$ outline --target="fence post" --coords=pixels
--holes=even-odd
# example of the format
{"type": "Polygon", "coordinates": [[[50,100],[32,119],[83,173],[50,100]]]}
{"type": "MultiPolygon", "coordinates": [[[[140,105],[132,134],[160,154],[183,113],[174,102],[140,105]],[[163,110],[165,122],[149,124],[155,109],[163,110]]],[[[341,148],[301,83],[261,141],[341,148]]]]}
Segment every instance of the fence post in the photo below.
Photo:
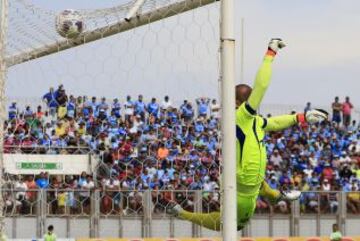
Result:
{"type": "Polygon", "coordinates": [[[250,237],[251,235],[251,221],[252,223],[251,218],[243,229],[242,232],[242,236],[245,237],[250,237]]]}
{"type": "Polygon", "coordinates": [[[300,201],[299,199],[292,202],[291,216],[290,227],[290,236],[299,236],[299,231],[300,213],[300,201]]]}
{"type": "Polygon", "coordinates": [[[143,230],[143,237],[150,237],[152,236],[151,232],[151,228],[152,212],[153,208],[152,201],[151,192],[150,190],[146,190],[143,194],[142,204],[143,206],[143,213],[144,213],[142,226],[143,230]]]}
{"type": "Polygon", "coordinates": [[[272,207],[270,208],[269,217],[269,221],[268,219],[269,225],[269,234],[268,232],[269,237],[273,237],[273,231],[274,227],[273,222],[274,222],[273,220],[274,212],[274,208],[273,206],[275,205],[271,204],[272,207]]]}
{"type": "MultiPolygon", "coordinates": [[[[202,212],[202,192],[201,190],[197,190],[196,192],[195,190],[194,201],[194,212],[202,212]]],[[[192,224],[192,236],[198,238],[196,237],[201,237],[201,226],[200,226],[196,224],[192,224]]]]}
{"type": "Polygon", "coordinates": [[[42,236],[45,232],[46,212],[47,208],[47,190],[43,189],[40,189],[37,193],[37,213],[38,211],[37,220],[37,238],[41,238],[42,236]]]}
{"type": "Polygon", "coordinates": [[[96,189],[97,190],[91,191],[90,192],[90,203],[91,207],[90,214],[90,237],[93,238],[99,237],[99,229],[100,209],[100,191],[96,189]]]}
{"type": "Polygon", "coordinates": [[[321,222],[321,200],[320,196],[321,198],[320,192],[316,192],[317,196],[318,208],[316,218],[316,236],[320,236],[321,232],[321,226],[320,228],[321,222]]]}
{"type": "Polygon", "coordinates": [[[346,235],[346,225],[347,207],[347,196],[346,192],[340,192],[340,201],[339,205],[340,209],[339,210],[338,223],[340,230],[343,235],[346,235]]]}

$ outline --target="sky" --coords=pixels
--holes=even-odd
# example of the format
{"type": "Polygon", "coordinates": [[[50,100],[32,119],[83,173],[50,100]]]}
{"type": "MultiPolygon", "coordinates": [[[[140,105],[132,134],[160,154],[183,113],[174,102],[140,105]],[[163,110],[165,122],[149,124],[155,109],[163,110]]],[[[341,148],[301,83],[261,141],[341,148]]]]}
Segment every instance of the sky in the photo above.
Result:
{"type": "MultiPolygon", "coordinates": [[[[175,101],[200,96],[216,97],[219,93],[218,16],[218,3],[209,6],[108,38],[103,40],[46,57],[10,68],[8,73],[7,96],[31,98],[41,96],[50,87],[63,83],[69,93],[123,98],[126,94],[136,95],[142,93],[148,100],[152,95],[161,98],[168,93],[175,101]]],[[[282,37],[288,46],[279,53],[273,65],[273,73],[272,82],[263,103],[268,104],[303,105],[309,101],[315,106],[328,106],[336,95],[342,100],[349,95],[355,106],[360,106],[360,45],[360,16],[358,12],[360,0],[295,0],[291,1],[279,0],[235,0],[236,62],[236,82],[240,84],[241,38],[241,19],[244,18],[244,82],[251,85],[262,59],[268,40],[272,37],[282,37]]],[[[126,2],[117,0],[96,1],[74,0],[51,1],[47,0],[28,1],[41,8],[59,11],[63,9],[96,9],[115,6],[126,2]]],[[[42,33],[34,31],[34,35],[42,33]]]]}

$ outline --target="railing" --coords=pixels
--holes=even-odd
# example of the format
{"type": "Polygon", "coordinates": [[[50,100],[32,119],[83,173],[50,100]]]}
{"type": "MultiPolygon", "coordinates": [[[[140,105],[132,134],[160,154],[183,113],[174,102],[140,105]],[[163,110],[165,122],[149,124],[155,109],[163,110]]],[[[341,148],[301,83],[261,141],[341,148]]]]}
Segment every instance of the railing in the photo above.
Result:
{"type": "Polygon", "coordinates": [[[20,145],[6,145],[5,143],[4,148],[4,153],[11,154],[89,154],[94,153],[94,150],[91,150],[88,146],[84,145],[80,145],[63,147],[54,145],[20,145]]]}
{"type": "MultiPolygon", "coordinates": [[[[4,189],[3,193],[6,201],[5,214],[7,218],[15,219],[20,218],[33,218],[37,219],[36,232],[39,237],[45,230],[45,224],[54,219],[77,220],[89,220],[88,232],[90,237],[100,237],[104,220],[117,220],[121,223],[131,222],[137,220],[141,222],[141,237],[152,237],[154,230],[153,225],[157,226],[160,222],[162,226],[168,226],[168,233],[174,235],[175,230],[174,218],[167,214],[168,200],[176,201],[186,210],[206,213],[220,210],[220,194],[216,192],[167,190],[161,191],[134,191],[130,190],[122,191],[115,189],[100,190],[60,189],[42,189],[22,191],[17,191],[13,189],[4,189]]],[[[348,219],[359,220],[360,208],[360,192],[304,192],[300,200],[290,203],[282,201],[272,205],[264,200],[259,199],[256,213],[249,225],[242,231],[245,236],[256,235],[252,226],[257,225],[257,220],[268,220],[267,235],[272,236],[277,234],[275,224],[280,220],[284,220],[289,223],[288,235],[295,236],[302,234],[302,228],[299,220],[315,220],[313,228],[315,229],[314,235],[320,236],[322,234],[321,227],[322,220],[327,219],[337,221],[344,233],[352,227],[346,227],[348,219]]],[[[196,225],[192,225],[191,233],[186,236],[199,237],[204,230],[196,225]]],[[[121,236],[124,231],[120,232],[116,236],[121,236]]],[[[65,233],[70,234],[70,230],[65,233]]]]}

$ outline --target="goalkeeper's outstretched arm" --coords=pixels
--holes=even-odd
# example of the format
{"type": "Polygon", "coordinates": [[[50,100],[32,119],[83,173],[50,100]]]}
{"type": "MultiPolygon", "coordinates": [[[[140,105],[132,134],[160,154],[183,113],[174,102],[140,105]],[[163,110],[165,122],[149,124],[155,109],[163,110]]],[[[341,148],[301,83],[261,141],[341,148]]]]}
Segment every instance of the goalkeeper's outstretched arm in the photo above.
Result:
{"type": "Polygon", "coordinates": [[[280,39],[271,39],[271,40],[268,46],[268,49],[265,56],[262,64],[260,68],[257,73],[252,92],[250,96],[249,95],[248,103],[253,110],[257,110],[260,105],[263,98],[270,83],[272,72],[272,67],[271,69],[272,62],[278,50],[284,47],[286,47],[285,46],[284,42],[280,39]]]}
{"type": "Polygon", "coordinates": [[[306,113],[302,113],[290,115],[283,115],[264,119],[264,130],[267,131],[280,131],[290,127],[297,124],[302,124],[300,125],[307,123],[311,124],[316,123],[327,120],[328,118],[328,114],[326,111],[319,109],[315,109],[311,110],[306,113]]]}
{"type": "Polygon", "coordinates": [[[264,130],[267,131],[280,131],[290,127],[298,123],[297,116],[296,114],[292,115],[284,115],[273,117],[272,117],[265,119],[264,124],[265,125],[264,130]]]}

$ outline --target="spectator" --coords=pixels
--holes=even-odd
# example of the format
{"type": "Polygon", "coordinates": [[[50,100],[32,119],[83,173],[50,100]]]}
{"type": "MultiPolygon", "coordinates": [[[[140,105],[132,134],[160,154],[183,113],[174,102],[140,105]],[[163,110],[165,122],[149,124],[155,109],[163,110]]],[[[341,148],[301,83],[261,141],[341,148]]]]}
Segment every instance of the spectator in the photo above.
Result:
{"type": "Polygon", "coordinates": [[[28,119],[33,117],[33,111],[32,111],[30,106],[26,106],[26,108],[24,112],[23,111],[23,115],[25,119],[28,119]]]}
{"type": "Polygon", "coordinates": [[[211,101],[210,108],[210,113],[211,117],[216,118],[216,119],[220,118],[220,106],[217,102],[216,99],[214,99],[211,101]]]}
{"type": "Polygon", "coordinates": [[[333,224],[332,228],[332,232],[330,236],[330,241],[340,241],[342,240],[342,236],[341,232],[340,232],[337,224],[333,224]]]}
{"type": "Polygon", "coordinates": [[[165,144],[161,143],[159,148],[158,151],[158,158],[159,160],[163,160],[167,158],[169,154],[169,150],[170,149],[166,148],[165,144]]]}
{"type": "Polygon", "coordinates": [[[50,115],[54,117],[57,111],[58,104],[57,100],[57,96],[52,86],[49,90],[50,91],[43,96],[43,100],[47,105],[50,111],[50,115]]]}
{"type": "Polygon", "coordinates": [[[104,97],[102,97],[101,100],[102,101],[98,104],[97,109],[98,112],[102,112],[107,113],[107,112],[109,108],[108,104],[106,102],[106,98],[104,97]]]}
{"type": "Polygon", "coordinates": [[[37,188],[38,186],[41,189],[47,188],[49,185],[49,180],[47,174],[48,173],[41,172],[39,177],[36,181],[37,188]]]}
{"type": "Polygon", "coordinates": [[[28,192],[27,190],[26,197],[28,201],[32,202],[36,201],[37,195],[37,194],[36,190],[38,186],[37,185],[34,179],[34,176],[30,174],[25,182],[28,192]]]}
{"type": "Polygon", "coordinates": [[[203,97],[201,98],[196,99],[196,101],[198,108],[198,116],[205,117],[207,116],[209,110],[209,106],[210,100],[211,99],[203,97]]]}
{"type": "Polygon", "coordinates": [[[353,185],[351,191],[352,192],[349,192],[347,197],[348,199],[348,205],[347,205],[353,214],[359,214],[360,212],[360,194],[357,189],[355,185],[353,185]]]}
{"type": "Polygon", "coordinates": [[[70,96],[70,99],[67,105],[67,116],[73,118],[75,118],[76,104],[76,99],[72,96],[70,96]]]}
{"type": "Polygon", "coordinates": [[[152,98],[150,103],[147,106],[147,110],[149,114],[150,115],[155,117],[156,118],[158,117],[159,111],[159,106],[157,102],[156,103],[156,98],[152,98]]]}
{"type": "Polygon", "coordinates": [[[311,104],[311,102],[307,102],[307,103],[304,109],[304,113],[305,113],[312,109],[311,104]]]}
{"type": "Polygon", "coordinates": [[[341,122],[341,119],[342,105],[339,101],[339,97],[335,97],[335,99],[333,103],[332,104],[332,121],[338,124],[338,126],[341,122]]]}
{"type": "Polygon", "coordinates": [[[161,109],[165,110],[169,110],[168,109],[173,107],[172,105],[172,101],[171,103],[169,96],[165,96],[161,106],[161,109]]]}
{"type": "Polygon", "coordinates": [[[65,89],[63,89],[62,85],[60,85],[57,91],[56,97],[56,101],[58,104],[58,108],[57,115],[58,113],[58,118],[61,119],[65,117],[67,113],[67,104],[68,98],[66,94],[65,89]]]}
{"type": "Polygon", "coordinates": [[[121,105],[118,100],[118,98],[115,98],[113,101],[113,102],[111,106],[111,112],[114,113],[114,114],[116,118],[120,118],[121,116],[121,105]]]}
{"type": "Polygon", "coordinates": [[[80,187],[82,191],[80,193],[80,199],[81,205],[83,209],[83,212],[89,214],[90,212],[90,199],[91,191],[95,188],[95,184],[92,179],[92,177],[91,175],[87,175],[86,181],[82,183],[82,184],[80,187]]]}
{"type": "Polygon", "coordinates": [[[126,102],[124,103],[125,115],[125,120],[130,120],[131,117],[134,113],[135,108],[134,103],[131,99],[131,96],[128,95],[126,99],[126,102]]]}
{"type": "Polygon", "coordinates": [[[56,241],[57,239],[57,238],[54,232],[54,228],[53,225],[49,225],[48,227],[48,231],[47,232],[44,236],[44,241],[56,241]]]}
{"type": "Polygon", "coordinates": [[[194,113],[191,103],[188,103],[187,100],[185,100],[183,105],[179,108],[181,108],[181,115],[183,119],[187,122],[191,121],[194,116],[194,113]]]}
{"type": "Polygon", "coordinates": [[[351,112],[353,108],[353,106],[351,102],[349,97],[346,97],[345,101],[342,105],[343,122],[344,126],[347,127],[350,125],[351,119],[351,112]]]}
{"type": "Polygon", "coordinates": [[[282,164],[283,160],[277,149],[275,149],[273,153],[271,155],[269,160],[271,164],[273,164],[275,166],[280,166],[282,164]]]}
{"type": "Polygon", "coordinates": [[[139,94],[138,99],[135,103],[135,113],[136,115],[140,115],[142,121],[144,122],[145,120],[145,116],[146,106],[144,102],[143,101],[143,97],[144,96],[140,95],[139,94]]]}
{"type": "Polygon", "coordinates": [[[11,120],[15,119],[17,117],[18,113],[18,111],[17,107],[16,102],[12,102],[12,103],[8,108],[8,119],[11,120]]]}

